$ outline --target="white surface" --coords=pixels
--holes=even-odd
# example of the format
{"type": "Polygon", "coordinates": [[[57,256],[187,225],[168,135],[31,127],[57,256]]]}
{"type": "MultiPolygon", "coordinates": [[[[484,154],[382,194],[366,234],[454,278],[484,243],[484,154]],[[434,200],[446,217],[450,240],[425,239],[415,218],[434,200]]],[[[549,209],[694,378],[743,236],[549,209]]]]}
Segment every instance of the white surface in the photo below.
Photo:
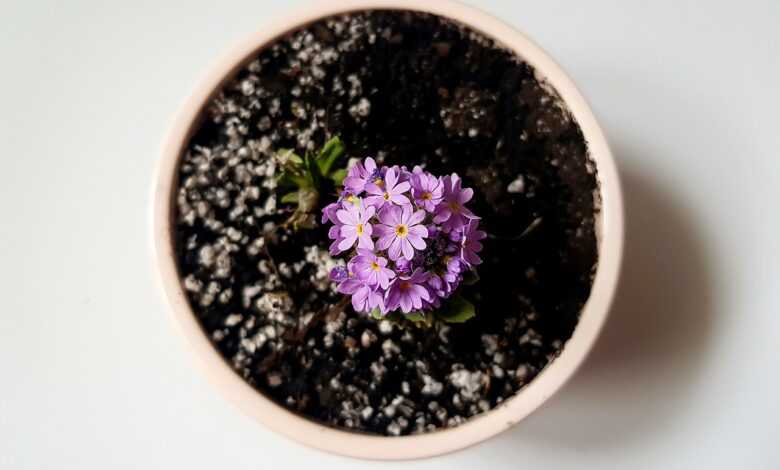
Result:
{"type": "MultiPolygon", "coordinates": [[[[780,218],[777,207],[780,196],[778,109],[780,102],[780,3],[692,2],[581,2],[481,1],[482,7],[524,30],[561,63],[589,98],[609,137],[624,176],[628,215],[628,241],[624,283],[605,333],[585,367],[563,391],[519,426],[484,444],[450,456],[402,465],[409,469],[509,468],[770,468],[778,466],[780,286],[780,218]]],[[[182,341],[175,335],[153,281],[147,243],[147,212],[151,172],[169,119],[205,69],[228,46],[289,5],[254,0],[227,6],[228,2],[68,2],[0,4],[0,158],[4,164],[0,189],[0,299],[0,468],[279,468],[362,469],[399,467],[341,459],[303,448],[263,429],[224,402],[193,367],[182,341]]]]}

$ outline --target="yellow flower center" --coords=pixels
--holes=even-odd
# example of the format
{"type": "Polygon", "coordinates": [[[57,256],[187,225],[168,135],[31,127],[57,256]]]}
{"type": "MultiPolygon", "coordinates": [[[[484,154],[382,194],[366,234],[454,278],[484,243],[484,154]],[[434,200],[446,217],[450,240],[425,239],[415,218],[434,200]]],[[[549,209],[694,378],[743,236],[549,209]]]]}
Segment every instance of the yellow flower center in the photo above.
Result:
{"type": "Polygon", "coordinates": [[[395,227],[395,234],[399,237],[406,237],[408,234],[408,227],[404,224],[400,224],[395,227]]]}
{"type": "Polygon", "coordinates": [[[421,199],[428,201],[432,199],[432,194],[433,193],[425,191],[421,196],[421,199]]]}
{"type": "Polygon", "coordinates": [[[461,208],[460,204],[454,201],[451,201],[448,205],[452,212],[456,214],[460,213],[461,209],[461,208]]]}
{"type": "Polygon", "coordinates": [[[377,178],[374,180],[374,184],[379,187],[383,187],[384,186],[384,182],[382,178],[377,178]]]}
{"type": "Polygon", "coordinates": [[[357,224],[356,229],[358,235],[362,235],[364,231],[364,229],[363,224],[357,224]]]}
{"type": "Polygon", "coordinates": [[[380,267],[376,262],[372,261],[370,265],[372,270],[379,271],[380,269],[380,267]]]}
{"type": "Polygon", "coordinates": [[[384,200],[386,201],[390,200],[390,196],[388,192],[385,192],[383,195],[384,200]]]}
{"type": "Polygon", "coordinates": [[[407,290],[411,288],[411,283],[407,281],[403,281],[399,283],[399,289],[402,290],[407,290]]]}

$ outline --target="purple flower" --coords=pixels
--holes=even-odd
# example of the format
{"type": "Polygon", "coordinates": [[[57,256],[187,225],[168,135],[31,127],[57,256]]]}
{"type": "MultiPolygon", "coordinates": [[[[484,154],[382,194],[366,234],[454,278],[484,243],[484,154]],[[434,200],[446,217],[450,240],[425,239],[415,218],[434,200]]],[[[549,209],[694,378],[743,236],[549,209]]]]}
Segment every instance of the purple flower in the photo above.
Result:
{"type": "Polygon", "coordinates": [[[322,211],[321,223],[325,223],[329,221],[336,223],[336,212],[343,206],[338,202],[333,202],[324,207],[322,211]]]}
{"type": "Polygon", "coordinates": [[[442,224],[442,229],[446,232],[458,229],[465,225],[468,220],[480,219],[464,206],[473,196],[473,190],[470,188],[461,188],[461,179],[454,173],[450,176],[443,177],[443,199],[439,205],[435,209],[434,223],[442,224]]]}
{"type": "Polygon", "coordinates": [[[325,223],[329,221],[333,223],[338,223],[338,220],[335,213],[340,209],[344,208],[348,208],[353,205],[356,206],[361,206],[363,203],[362,199],[351,192],[346,190],[341,192],[338,200],[325,206],[322,211],[321,223],[325,223]]]}
{"type": "Polygon", "coordinates": [[[398,177],[398,172],[394,167],[387,170],[383,182],[377,183],[372,182],[367,184],[365,189],[370,196],[366,197],[366,203],[375,207],[379,210],[386,204],[409,205],[410,201],[403,193],[409,191],[410,187],[410,182],[399,182],[398,177]]]}
{"type": "Polygon", "coordinates": [[[400,274],[410,274],[413,270],[413,265],[412,261],[407,259],[403,257],[399,257],[395,262],[395,267],[396,271],[400,274]]]}
{"type": "Polygon", "coordinates": [[[440,179],[428,173],[422,172],[418,173],[414,173],[411,180],[412,184],[412,191],[413,197],[417,206],[422,208],[431,213],[435,210],[437,205],[441,202],[443,194],[443,186],[440,179]]]}
{"type": "Polygon", "coordinates": [[[336,214],[337,219],[342,224],[338,234],[341,239],[337,246],[338,250],[344,251],[352,247],[357,240],[359,248],[374,249],[374,243],[371,236],[373,231],[372,226],[368,221],[375,215],[375,209],[372,207],[363,208],[362,206],[353,206],[347,208],[338,210],[336,214]]]}
{"type": "Polygon", "coordinates": [[[421,210],[413,212],[410,204],[402,207],[390,206],[382,210],[379,215],[380,224],[377,225],[376,232],[379,238],[377,242],[377,249],[382,250],[387,249],[390,259],[397,260],[401,255],[408,260],[412,260],[414,256],[414,249],[423,250],[427,246],[423,238],[428,237],[428,229],[421,223],[425,216],[425,212],[421,210]]]}
{"type": "Polygon", "coordinates": [[[350,205],[355,206],[362,206],[363,204],[362,198],[361,198],[353,193],[348,191],[343,191],[340,197],[340,200],[343,207],[349,207],[350,205]]]}
{"type": "Polygon", "coordinates": [[[368,312],[375,308],[379,308],[380,310],[384,310],[384,302],[381,293],[373,289],[363,280],[358,279],[354,277],[350,277],[339,284],[337,291],[351,296],[351,300],[354,310],[358,312],[368,312]]]}
{"type": "Polygon", "coordinates": [[[449,297],[457,287],[461,280],[461,275],[464,267],[459,257],[456,256],[444,255],[442,259],[443,266],[435,271],[432,272],[428,282],[429,287],[433,290],[438,297],[445,298],[449,297]]]}
{"type": "Polygon", "coordinates": [[[430,294],[424,285],[428,279],[428,274],[422,271],[418,270],[408,277],[399,277],[394,281],[387,292],[386,305],[387,310],[393,310],[400,307],[404,313],[408,313],[414,310],[420,310],[423,306],[423,301],[430,302],[431,298],[430,294]]]}
{"type": "Polygon", "coordinates": [[[373,182],[377,171],[379,171],[373,158],[369,157],[364,160],[366,161],[356,163],[349,171],[347,176],[344,180],[344,187],[352,193],[358,195],[362,193],[369,182],[373,182]]]}
{"type": "Polygon", "coordinates": [[[329,228],[328,235],[329,239],[334,240],[329,247],[329,253],[334,256],[342,252],[338,247],[343,239],[340,235],[341,225],[337,223],[338,221],[334,221],[334,225],[329,228]]]}
{"type": "Polygon", "coordinates": [[[452,283],[457,283],[460,279],[460,275],[464,272],[464,267],[462,263],[460,258],[457,256],[444,255],[443,260],[445,268],[442,278],[447,282],[452,283]]]}
{"type": "Polygon", "coordinates": [[[396,165],[391,168],[398,174],[398,181],[402,182],[411,181],[412,173],[408,170],[406,166],[398,166],[396,165]]]}
{"type": "Polygon", "coordinates": [[[379,286],[383,289],[387,289],[391,280],[395,277],[395,273],[387,267],[388,262],[386,258],[378,256],[370,250],[358,250],[358,256],[354,257],[351,261],[355,275],[359,279],[364,280],[369,286],[374,287],[379,286]]]}
{"type": "Polygon", "coordinates": [[[417,166],[410,169],[404,166],[378,167],[373,159],[367,159],[351,167],[337,202],[327,205],[323,210],[322,221],[332,223],[327,235],[333,241],[330,247],[331,255],[349,251],[347,266],[334,268],[330,274],[331,280],[338,285],[338,292],[349,295],[356,311],[367,312],[377,308],[384,314],[394,311],[406,313],[436,309],[459,288],[465,272],[482,262],[479,256],[486,234],[479,229],[479,218],[465,206],[473,196],[473,190],[462,187],[462,182],[456,173],[441,179],[417,166]]]}
{"type": "Polygon", "coordinates": [[[338,266],[333,268],[330,272],[330,279],[336,282],[340,282],[344,281],[349,278],[349,272],[346,267],[342,266],[338,266]]]}
{"type": "Polygon", "coordinates": [[[478,230],[479,223],[478,220],[470,220],[464,229],[462,236],[460,251],[460,255],[463,261],[469,265],[477,265],[482,263],[481,259],[477,254],[483,247],[481,242],[487,235],[484,231],[478,230]]]}

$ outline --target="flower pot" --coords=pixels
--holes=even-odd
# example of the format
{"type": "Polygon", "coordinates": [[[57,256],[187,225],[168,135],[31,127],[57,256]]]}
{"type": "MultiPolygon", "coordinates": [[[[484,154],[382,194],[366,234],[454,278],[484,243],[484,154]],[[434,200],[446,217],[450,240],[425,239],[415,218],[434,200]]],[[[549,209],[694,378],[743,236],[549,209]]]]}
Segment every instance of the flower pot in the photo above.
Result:
{"type": "Polygon", "coordinates": [[[483,12],[453,1],[443,0],[426,5],[408,0],[345,0],[336,2],[319,2],[278,20],[245,40],[214,66],[182,108],[166,140],[155,179],[152,213],[153,247],[159,277],[172,314],[209,378],[223,394],[245,412],[272,429],[302,443],[328,452],[360,458],[394,460],[428,457],[461,449],[484,440],[514,425],[542,404],[572,376],[593,345],[606,318],[618,280],[623,244],[623,218],[622,199],[617,171],[605,138],[590,109],[571,81],[554,61],[521,33],[483,12]],[[395,9],[427,12],[454,20],[496,41],[522,58],[555,89],[581,128],[598,175],[600,206],[596,222],[598,262],[589,298],[581,312],[576,328],[560,354],[526,386],[492,410],[469,419],[456,427],[411,436],[387,437],[351,432],[326,426],[293,413],[261,394],[236,374],[210,341],[191,309],[179,275],[174,248],[174,205],[178,183],[177,174],[182,154],[192,134],[201,121],[204,107],[221,87],[239,71],[255,53],[281,36],[319,19],[338,14],[370,9],[395,9]]]}

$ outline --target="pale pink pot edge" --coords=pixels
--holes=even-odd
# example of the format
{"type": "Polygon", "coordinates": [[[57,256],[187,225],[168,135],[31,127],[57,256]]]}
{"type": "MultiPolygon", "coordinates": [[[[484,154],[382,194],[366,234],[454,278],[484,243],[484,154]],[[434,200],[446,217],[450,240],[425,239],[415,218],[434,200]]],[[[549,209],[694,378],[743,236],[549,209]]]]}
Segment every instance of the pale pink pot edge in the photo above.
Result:
{"type": "Polygon", "coordinates": [[[151,212],[153,254],[159,280],[176,324],[188,341],[206,375],[230,401],[268,427],[299,442],[324,451],[358,458],[388,460],[398,460],[430,457],[465,448],[504,431],[531,413],[562,387],[582,363],[593,345],[605,321],[617,286],[622,258],[624,221],[623,204],[618,172],[604,135],[585,100],[565,73],[549,56],[521,33],[497,19],[479,10],[451,0],[438,0],[427,3],[404,0],[343,0],[315,2],[276,20],[242,42],[213,67],[181,109],[167,137],[154,181],[151,212]],[[420,435],[397,437],[372,436],[333,429],[293,414],[256,391],[239,377],[218,353],[200,327],[189,306],[178,275],[173,252],[171,214],[179,158],[202,107],[216,90],[254,52],[278,36],[323,17],[351,11],[382,8],[424,11],[451,18],[467,25],[513,50],[536,68],[538,74],[549,82],[566,102],[581,127],[598,170],[602,204],[599,223],[599,262],[591,294],[572,337],[560,355],[527,386],[494,410],[471,419],[461,426],[420,435]]]}

